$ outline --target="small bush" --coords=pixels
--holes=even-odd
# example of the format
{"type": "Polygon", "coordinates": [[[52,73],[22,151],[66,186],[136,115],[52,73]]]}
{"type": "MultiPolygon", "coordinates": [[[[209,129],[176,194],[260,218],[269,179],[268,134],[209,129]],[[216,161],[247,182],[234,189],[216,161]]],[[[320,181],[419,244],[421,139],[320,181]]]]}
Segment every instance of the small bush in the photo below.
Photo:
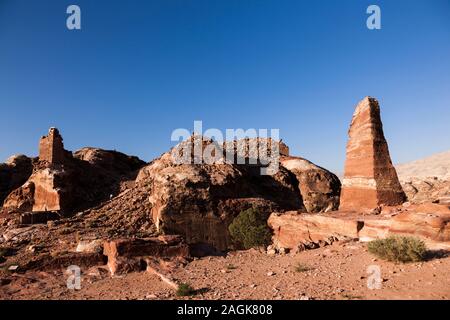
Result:
{"type": "Polygon", "coordinates": [[[301,272],[305,272],[310,271],[314,268],[312,268],[304,264],[300,263],[298,263],[295,267],[295,271],[300,273],[301,272]]]}
{"type": "Polygon", "coordinates": [[[253,208],[240,212],[240,213],[229,226],[229,230],[232,241],[246,249],[263,246],[267,246],[271,240],[271,231],[267,224],[267,217],[254,208],[253,208]]]}
{"type": "Polygon", "coordinates": [[[231,264],[229,264],[225,267],[229,270],[233,270],[237,269],[237,267],[231,264]]]}
{"type": "Polygon", "coordinates": [[[176,291],[177,296],[191,296],[195,294],[195,290],[188,284],[186,283],[182,283],[178,286],[177,293],[176,291]]]}
{"type": "Polygon", "coordinates": [[[378,240],[372,241],[368,243],[368,251],[373,254],[381,258],[389,261],[400,262],[414,262],[423,261],[427,250],[425,244],[422,240],[412,237],[402,237],[392,236],[385,239],[378,240]]]}

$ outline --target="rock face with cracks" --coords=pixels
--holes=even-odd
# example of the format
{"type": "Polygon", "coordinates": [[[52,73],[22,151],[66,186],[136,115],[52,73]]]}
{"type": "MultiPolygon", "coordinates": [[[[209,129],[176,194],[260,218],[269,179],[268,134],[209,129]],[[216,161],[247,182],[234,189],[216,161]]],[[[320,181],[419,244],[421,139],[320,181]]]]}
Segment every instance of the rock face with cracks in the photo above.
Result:
{"type": "Polygon", "coordinates": [[[339,200],[341,184],[338,178],[332,173],[324,169],[317,166],[308,160],[298,157],[281,157],[281,166],[285,168],[295,176],[295,179],[305,206],[308,212],[327,212],[339,209],[339,200]]]}
{"type": "MultiPolygon", "coordinates": [[[[142,169],[137,179],[137,183],[147,182],[152,186],[149,200],[152,206],[151,213],[158,230],[166,234],[181,234],[191,246],[208,248],[221,251],[234,247],[229,235],[228,226],[241,211],[254,207],[262,214],[267,215],[274,210],[324,211],[337,206],[340,185],[335,175],[301,158],[290,158],[292,172],[280,164],[278,172],[273,175],[260,175],[261,165],[219,163],[211,164],[177,164],[172,150],[142,169]],[[308,200],[304,202],[303,194],[308,200]]],[[[195,139],[202,139],[202,145],[206,147],[214,142],[199,137],[195,139]]],[[[249,152],[243,155],[248,160],[249,152]]]]}

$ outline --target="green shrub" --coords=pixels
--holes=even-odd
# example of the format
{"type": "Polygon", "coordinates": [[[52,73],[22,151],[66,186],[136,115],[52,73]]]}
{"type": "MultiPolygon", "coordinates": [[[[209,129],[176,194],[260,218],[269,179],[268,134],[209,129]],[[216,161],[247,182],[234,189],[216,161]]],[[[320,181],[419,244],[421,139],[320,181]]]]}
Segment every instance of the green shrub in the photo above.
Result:
{"type": "Polygon", "coordinates": [[[385,239],[378,240],[372,241],[368,243],[368,251],[373,254],[381,258],[389,261],[400,262],[416,262],[425,260],[425,255],[427,251],[425,244],[422,240],[412,237],[404,237],[392,236],[385,239]]]}
{"type": "Polygon", "coordinates": [[[195,290],[188,284],[186,283],[182,283],[178,286],[177,293],[176,291],[177,296],[191,296],[195,294],[195,290]]]}
{"type": "Polygon", "coordinates": [[[240,213],[229,226],[230,235],[234,243],[241,246],[246,249],[263,246],[267,246],[271,241],[271,231],[267,224],[267,216],[260,213],[257,209],[251,208],[240,213]]]}

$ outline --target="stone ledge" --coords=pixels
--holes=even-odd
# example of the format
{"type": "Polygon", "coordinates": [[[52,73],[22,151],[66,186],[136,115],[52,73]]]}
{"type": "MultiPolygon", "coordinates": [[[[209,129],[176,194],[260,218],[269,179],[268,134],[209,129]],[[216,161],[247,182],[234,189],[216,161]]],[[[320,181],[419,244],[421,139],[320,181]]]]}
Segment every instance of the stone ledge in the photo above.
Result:
{"type": "Polygon", "coordinates": [[[310,248],[314,248],[330,244],[336,240],[353,239],[365,242],[385,238],[391,235],[415,236],[423,240],[430,250],[450,250],[450,210],[446,207],[432,204],[425,206],[413,206],[407,209],[396,208],[393,213],[386,210],[381,215],[362,215],[357,212],[334,211],[328,214],[303,214],[296,212],[274,213],[269,217],[268,224],[274,230],[273,243],[276,249],[286,249],[295,252],[310,248]]]}

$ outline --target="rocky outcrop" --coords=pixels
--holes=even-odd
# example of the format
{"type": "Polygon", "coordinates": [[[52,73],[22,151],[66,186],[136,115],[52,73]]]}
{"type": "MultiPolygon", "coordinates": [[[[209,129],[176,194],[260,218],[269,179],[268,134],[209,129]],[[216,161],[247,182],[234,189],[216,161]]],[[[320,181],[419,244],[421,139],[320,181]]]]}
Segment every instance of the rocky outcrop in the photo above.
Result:
{"type": "Polygon", "coordinates": [[[112,275],[127,273],[135,271],[142,271],[146,269],[149,260],[154,259],[185,259],[189,258],[189,249],[181,237],[168,235],[155,238],[143,239],[122,239],[104,242],[104,255],[107,256],[107,265],[112,275]]]}
{"type": "Polygon", "coordinates": [[[395,170],[391,161],[387,143],[384,136],[380,114],[380,108],[377,100],[366,96],[358,105],[354,113],[349,132],[349,140],[347,146],[347,151],[344,176],[340,202],[340,210],[359,210],[363,208],[372,209],[382,205],[397,205],[403,203],[406,199],[395,170]]]}
{"type": "Polygon", "coordinates": [[[33,169],[33,159],[27,157],[23,155],[11,156],[5,163],[0,164],[0,205],[2,205],[4,200],[11,192],[25,183],[32,173],[33,169]]]}
{"type": "Polygon", "coordinates": [[[291,212],[283,214],[277,213],[272,213],[268,220],[269,226],[274,230],[273,242],[275,247],[283,250],[287,249],[294,252],[326,245],[338,240],[355,239],[363,242],[385,238],[392,235],[412,236],[422,238],[430,249],[450,249],[450,211],[447,206],[427,204],[422,206],[396,207],[385,210],[379,215],[361,215],[357,213],[341,212],[337,211],[330,214],[301,214],[297,212],[291,212]]]}
{"type": "Polygon", "coordinates": [[[358,233],[362,226],[360,221],[352,219],[346,219],[345,217],[336,215],[308,214],[300,214],[297,212],[287,212],[283,214],[279,213],[272,213],[269,218],[268,223],[274,232],[273,241],[276,248],[288,249],[294,251],[301,251],[307,249],[311,249],[333,243],[335,241],[346,239],[358,239],[358,233]]]}
{"type": "Polygon", "coordinates": [[[290,171],[295,177],[298,189],[299,189],[304,206],[308,212],[326,212],[336,210],[339,208],[339,201],[341,184],[338,178],[332,173],[320,167],[305,159],[298,157],[281,157],[281,166],[290,171]]]}
{"type": "Polygon", "coordinates": [[[401,181],[403,189],[407,196],[409,202],[417,204],[420,203],[432,202],[450,205],[450,180],[442,180],[436,177],[431,177],[429,178],[411,178],[401,181]]]}
{"type": "MultiPolygon", "coordinates": [[[[152,207],[151,211],[154,223],[159,231],[168,234],[181,234],[190,245],[209,246],[222,251],[233,247],[228,231],[228,226],[241,211],[254,206],[265,216],[274,210],[297,210],[306,211],[310,209],[314,211],[326,210],[336,205],[336,197],[339,193],[339,183],[334,175],[301,158],[286,158],[287,163],[293,171],[286,169],[282,162],[277,173],[273,175],[261,175],[261,165],[256,161],[251,164],[235,164],[223,163],[207,164],[203,163],[193,164],[178,164],[172,149],[140,171],[136,182],[151,184],[151,193],[149,199],[152,207]],[[303,195],[305,193],[307,208],[304,202],[303,195]]],[[[252,158],[252,153],[242,146],[245,159],[252,158]]],[[[202,145],[205,148],[214,142],[198,137],[195,139],[203,139],[202,145]]]]}
{"type": "Polygon", "coordinates": [[[41,138],[40,145],[40,159],[34,163],[33,172],[22,186],[10,193],[4,202],[3,207],[10,212],[18,212],[22,213],[27,211],[40,212],[56,211],[66,214],[92,207],[110,198],[110,195],[117,195],[120,191],[120,183],[125,180],[134,180],[138,169],[142,167],[144,162],[135,157],[130,157],[119,152],[90,148],[86,148],[74,153],[75,157],[63,148],[62,139],[57,128],[50,128],[48,136],[41,138]]]}
{"type": "Polygon", "coordinates": [[[61,164],[65,162],[69,158],[71,158],[71,153],[66,151],[63,144],[63,139],[59,132],[58,128],[50,128],[47,136],[41,137],[39,144],[39,161],[46,162],[50,164],[61,164]]]}
{"type": "Polygon", "coordinates": [[[100,168],[113,174],[118,177],[123,176],[121,177],[134,179],[133,174],[145,165],[145,162],[134,156],[130,156],[120,152],[89,147],[85,147],[73,153],[74,158],[87,162],[94,167],[100,169],[100,168]]]}
{"type": "Polygon", "coordinates": [[[396,169],[401,183],[409,202],[414,203],[422,203],[431,202],[450,205],[450,151],[440,153],[421,159],[404,164],[396,165],[396,169]]]}

